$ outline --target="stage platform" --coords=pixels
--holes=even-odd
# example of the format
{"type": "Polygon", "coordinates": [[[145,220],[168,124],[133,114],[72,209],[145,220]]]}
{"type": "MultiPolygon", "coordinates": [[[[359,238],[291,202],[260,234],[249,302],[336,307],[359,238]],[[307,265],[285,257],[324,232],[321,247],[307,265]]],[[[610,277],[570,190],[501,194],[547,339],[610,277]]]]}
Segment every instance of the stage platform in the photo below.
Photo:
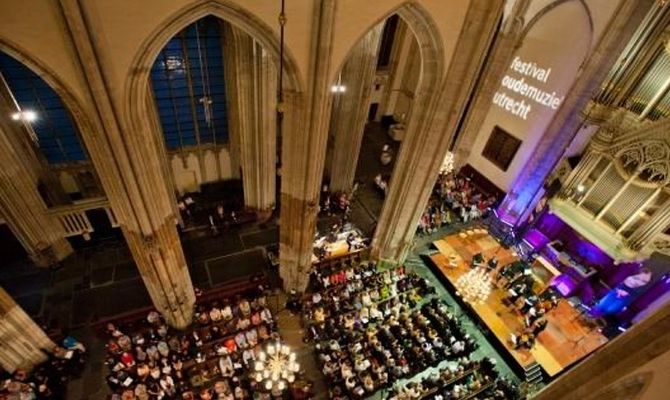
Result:
{"type": "MultiPolygon", "coordinates": [[[[527,373],[538,363],[548,376],[553,377],[608,341],[588,320],[565,299],[561,299],[557,307],[547,314],[548,325],[544,331],[539,334],[534,347],[530,350],[520,349],[515,351],[510,341],[510,334],[520,332],[523,328],[522,315],[511,306],[507,306],[502,300],[506,297],[505,291],[494,287],[486,303],[479,305],[472,305],[462,302],[489,332],[494,339],[494,343],[508,360],[514,360],[511,366],[521,374],[527,373]]],[[[488,261],[494,254],[499,261],[498,268],[518,259],[514,252],[501,246],[485,229],[474,229],[447,236],[433,243],[439,252],[429,257],[431,265],[446,284],[450,291],[455,294],[454,285],[458,278],[469,270],[469,264],[474,254],[481,252],[488,261]]]]}

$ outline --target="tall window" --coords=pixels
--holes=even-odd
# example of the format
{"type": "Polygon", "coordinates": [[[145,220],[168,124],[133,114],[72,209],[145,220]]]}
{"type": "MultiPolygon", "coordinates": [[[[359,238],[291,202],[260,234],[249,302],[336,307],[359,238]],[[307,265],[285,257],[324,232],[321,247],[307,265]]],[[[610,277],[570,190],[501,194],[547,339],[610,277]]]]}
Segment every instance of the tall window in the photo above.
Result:
{"type": "Polygon", "coordinates": [[[0,53],[0,71],[18,104],[23,111],[31,111],[35,113],[35,119],[29,123],[37,136],[37,145],[50,164],[59,164],[86,160],[87,156],[80,141],[76,127],[69,112],[65,107],[59,95],[40,77],[20,62],[4,53],[0,53]]]}
{"type": "Polygon", "coordinates": [[[173,150],[181,147],[209,143],[221,143],[227,141],[228,126],[223,62],[221,21],[214,17],[206,17],[187,27],[168,42],[157,57],[151,72],[151,80],[163,131],[168,149],[173,150]]]}
{"type": "Polygon", "coordinates": [[[522,142],[498,126],[495,126],[490,136],[482,153],[483,156],[502,170],[506,171],[519,148],[522,142]]]}
{"type": "Polygon", "coordinates": [[[399,19],[398,15],[394,14],[387,19],[383,29],[382,36],[379,53],[377,67],[380,68],[385,68],[389,66],[395,35],[396,30],[398,25],[399,19]]]}

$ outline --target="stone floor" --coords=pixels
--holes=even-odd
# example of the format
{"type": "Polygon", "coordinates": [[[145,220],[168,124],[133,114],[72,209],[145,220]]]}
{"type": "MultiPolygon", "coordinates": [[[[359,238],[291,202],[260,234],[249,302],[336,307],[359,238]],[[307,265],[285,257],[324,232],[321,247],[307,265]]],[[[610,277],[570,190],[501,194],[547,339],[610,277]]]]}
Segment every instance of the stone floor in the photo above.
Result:
{"type": "MultiPolygon", "coordinates": [[[[2,266],[0,274],[0,285],[7,290],[28,313],[43,323],[65,330],[80,328],[98,319],[150,305],[150,299],[127,247],[122,240],[110,239],[79,249],[63,263],[62,267],[55,271],[38,268],[26,259],[20,259],[2,266]],[[110,302],[109,297],[123,300],[110,302]]],[[[262,271],[266,264],[265,247],[278,242],[278,231],[275,223],[253,225],[212,236],[195,233],[182,237],[182,243],[194,284],[203,289],[208,289],[240,276],[254,274],[262,271]]]]}
{"type": "Polygon", "coordinates": [[[351,208],[351,219],[363,232],[372,233],[382,209],[384,200],[383,196],[376,188],[373,182],[375,175],[391,176],[400,146],[400,142],[395,142],[387,134],[385,129],[379,123],[369,123],[366,127],[359,156],[355,179],[358,185],[351,208]],[[382,149],[385,144],[389,145],[394,155],[391,163],[385,166],[380,163],[380,156],[382,149]]]}

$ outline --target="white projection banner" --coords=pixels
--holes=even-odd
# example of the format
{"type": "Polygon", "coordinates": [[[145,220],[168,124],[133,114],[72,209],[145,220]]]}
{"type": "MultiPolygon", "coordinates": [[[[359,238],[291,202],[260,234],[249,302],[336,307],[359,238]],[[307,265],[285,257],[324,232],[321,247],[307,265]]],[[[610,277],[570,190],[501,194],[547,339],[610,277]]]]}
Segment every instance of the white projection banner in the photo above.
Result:
{"type": "Polygon", "coordinates": [[[508,74],[503,77],[501,83],[501,88],[493,95],[493,103],[497,106],[512,114],[526,121],[535,104],[552,109],[557,109],[563,100],[563,97],[558,97],[555,91],[549,92],[545,88],[552,71],[552,68],[545,68],[533,62],[523,60],[517,56],[512,62],[509,68],[513,73],[508,74]]]}

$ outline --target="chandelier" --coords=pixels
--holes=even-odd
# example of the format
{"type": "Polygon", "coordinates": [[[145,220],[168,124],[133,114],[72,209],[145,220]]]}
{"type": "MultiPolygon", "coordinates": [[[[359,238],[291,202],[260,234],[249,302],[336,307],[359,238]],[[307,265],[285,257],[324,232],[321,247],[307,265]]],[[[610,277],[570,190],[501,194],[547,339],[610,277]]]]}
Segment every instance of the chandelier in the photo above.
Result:
{"type": "Polygon", "coordinates": [[[488,298],[492,289],[492,280],[490,275],[486,269],[482,267],[477,267],[472,269],[457,279],[455,283],[457,294],[467,302],[473,305],[483,304],[488,298]]]}
{"type": "Polygon", "coordinates": [[[294,382],[295,378],[295,374],[299,371],[299,365],[296,361],[296,356],[286,344],[282,344],[278,341],[273,344],[269,344],[265,350],[261,350],[254,364],[254,369],[252,373],[252,379],[256,381],[262,389],[269,391],[282,391],[286,389],[290,383],[294,382]]]}
{"type": "Polygon", "coordinates": [[[446,174],[452,172],[454,169],[454,154],[450,151],[448,151],[445,156],[440,168],[440,173],[442,174],[446,174]]]}

